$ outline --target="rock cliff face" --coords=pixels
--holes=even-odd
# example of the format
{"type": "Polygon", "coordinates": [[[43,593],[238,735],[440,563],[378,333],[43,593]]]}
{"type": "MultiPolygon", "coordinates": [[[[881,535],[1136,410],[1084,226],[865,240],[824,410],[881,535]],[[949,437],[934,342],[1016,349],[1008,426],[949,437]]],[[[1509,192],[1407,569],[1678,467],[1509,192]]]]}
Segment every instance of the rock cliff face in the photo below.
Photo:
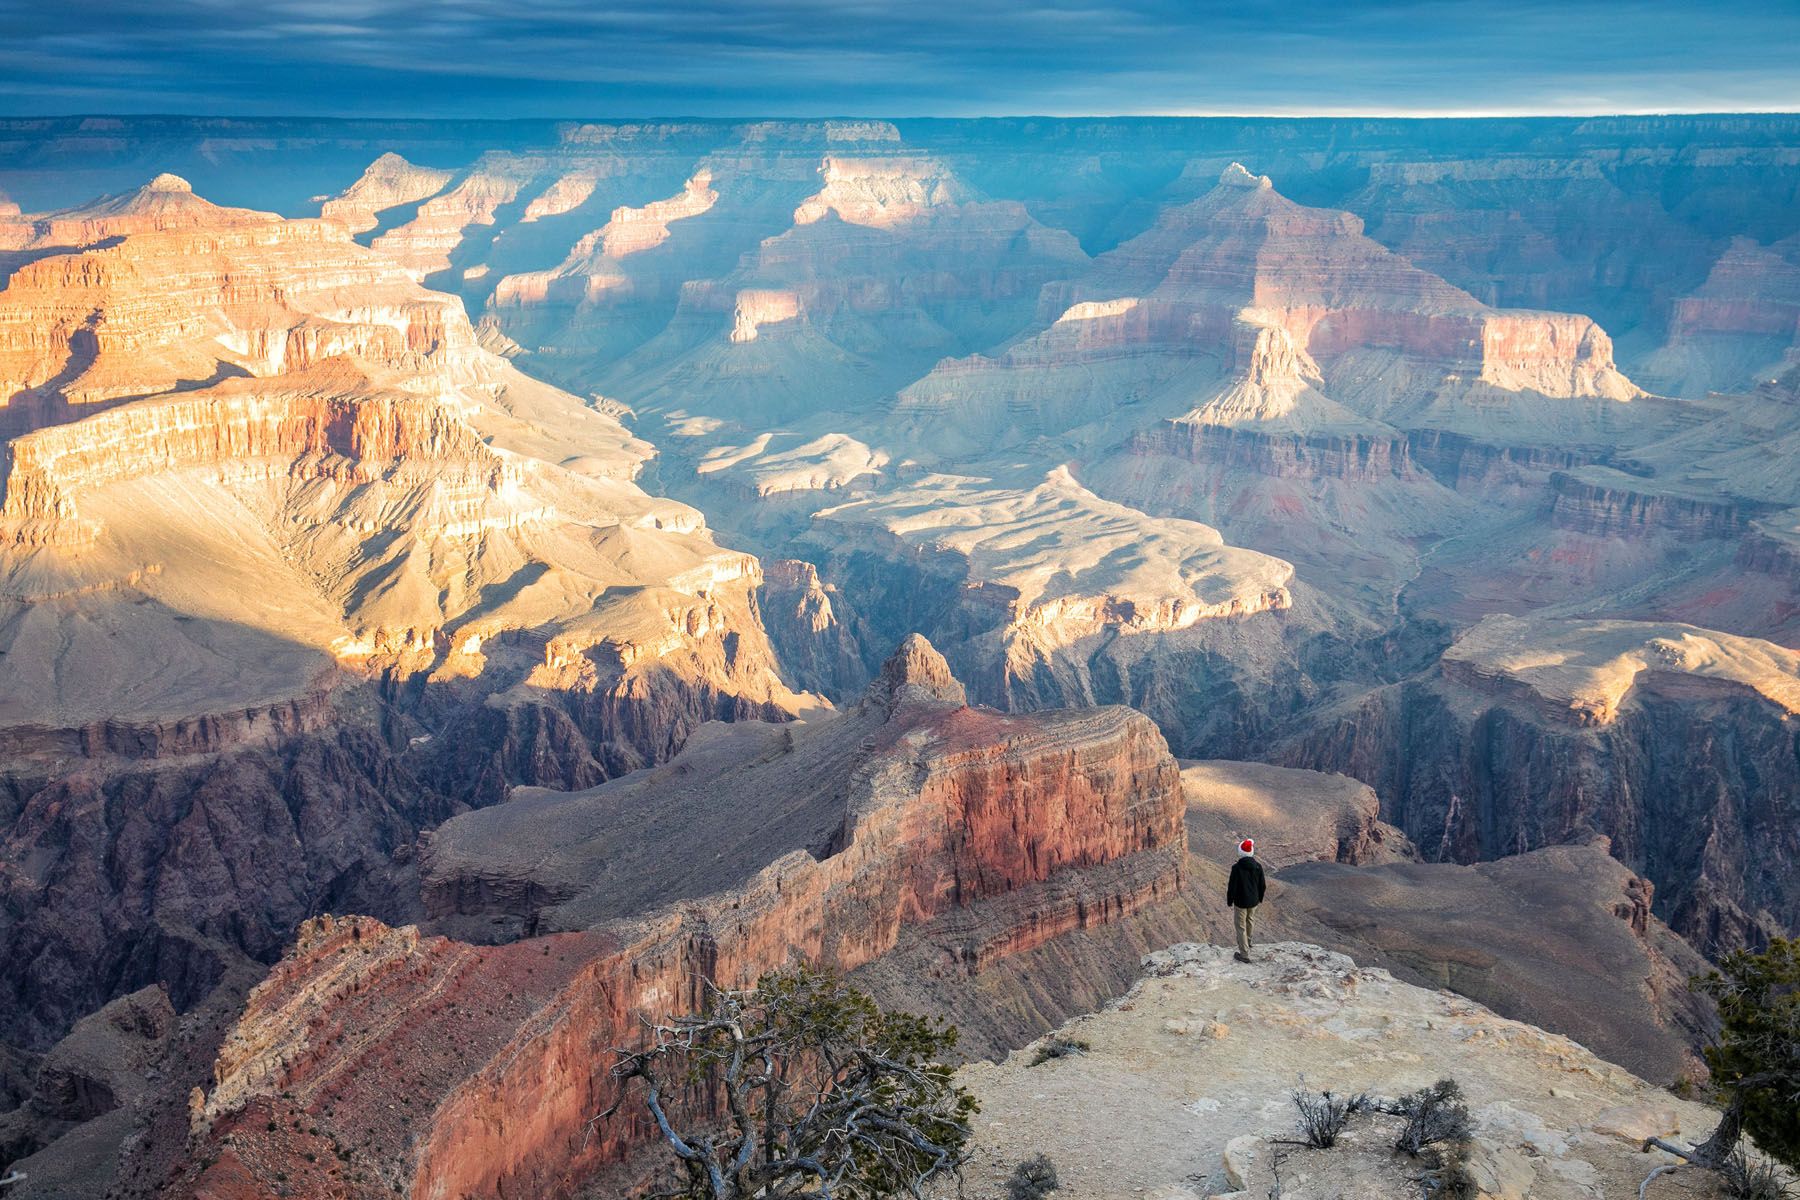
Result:
{"type": "MultiPolygon", "coordinates": [[[[924,614],[911,605],[941,605],[930,627],[956,631],[962,640],[951,652],[983,697],[1015,705],[1032,679],[1086,639],[1183,631],[1204,623],[1276,613],[1289,607],[1292,568],[1281,560],[1228,547],[1214,530],[1194,522],[1149,518],[1135,510],[1099,499],[1059,467],[1034,488],[1016,488],[1012,481],[929,475],[896,491],[816,513],[808,540],[827,548],[824,560],[834,573],[848,576],[879,556],[888,585],[908,597],[865,595],[866,612],[880,606],[914,621],[924,614]]],[[[1055,701],[1040,691],[1023,705],[1036,708],[1055,701]]]]}
{"type": "Polygon", "coordinates": [[[540,306],[550,304],[572,306],[601,299],[607,292],[630,288],[629,278],[615,265],[618,260],[656,248],[670,238],[672,223],[704,215],[719,199],[710,169],[702,169],[689,178],[679,195],[639,207],[621,206],[613,210],[608,223],[577,241],[562,264],[551,270],[505,276],[495,287],[492,303],[497,308],[540,306]]]}
{"type": "Polygon", "coordinates": [[[1790,237],[1766,246],[1749,237],[1734,238],[1698,288],[1674,302],[1665,345],[1650,359],[1649,369],[1658,382],[1681,394],[1745,390],[1769,378],[1800,343],[1800,238],[1790,237]]]}
{"type": "Polygon", "coordinates": [[[866,684],[870,673],[861,648],[865,638],[855,631],[858,624],[841,591],[824,586],[813,563],[790,559],[765,562],[764,584],[760,599],[761,611],[772,642],[784,667],[794,673],[796,685],[807,691],[834,696],[858,694],[866,684]]]}
{"type": "Polygon", "coordinates": [[[224,469],[246,460],[272,460],[292,478],[306,478],[309,472],[355,485],[412,471],[450,488],[498,489],[518,485],[520,470],[487,447],[472,428],[434,401],[397,395],[343,395],[335,378],[319,384],[301,380],[298,386],[233,386],[114,409],[77,424],[37,431],[10,443],[12,462],[1,517],[20,523],[78,516],[77,494],[188,467],[224,469]]]}
{"type": "Polygon", "coordinates": [[[1091,275],[1065,287],[1045,289],[1044,305],[1057,312],[1078,301],[1136,295],[1148,298],[1166,336],[1225,336],[1239,310],[1253,309],[1263,322],[1283,328],[1296,346],[1326,365],[1354,350],[1388,349],[1431,368],[1507,391],[1527,391],[1555,397],[1601,396],[1627,400],[1638,393],[1614,368],[1610,341],[1591,320],[1577,315],[1495,310],[1363,237],[1361,220],[1347,213],[1301,207],[1279,195],[1269,180],[1232,163],[1212,191],[1192,204],[1167,211],[1153,228],[1100,259],[1091,275]]]}
{"type": "Polygon", "coordinates": [[[10,435],[74,419],[93,408],[242,375],[265,377],[306,370],[339,356],[352,356],[376,370],[465,381],[477,367],[473,334],[460,308],[448,298],[418,289],[326,222],[286,222],[270,214],[218,208],[160,179],[129,197],[43,219],[33,245],[43,248],[12,275],[0,297],[0,432],[10,435]]]}
{"type": "Polygon", "coordinates": [[[395,263],[412,278],[419,280],[450,268],[454,256],[474,228],[495,225],[497,210],[517,200],[523,181],[511,172],[476,169],[448,189],[422,202],[411,219],[375,238],[370,247],[395,263]]]}
{"type": "Polygon", "coordinates": [[[1674,492],[1657,489],[1654,483],[1636,480],[1615,470],[1590,467],[1551,476],[1554,498],[1551,517],[1554,526],[1598,537],[1621,538],[1643,537],[1655,533],[1670,533],[1687,540],[1728,539],[1744,533],[1747,519],[1744,505],[1730,497],[1674,492]]]}
{"type": "MultiPolygon", "coordinates": [[[[1663,917],[1711,951],[1796,927],[1792,796],[1800,384],[1788,311],[1800,122],[1776,117],[1449,123],[1229,121],[430,123],[0,121],[0,232],[0,958],[0,1105],[27,1095],[40,1059],[102,1004],[159,984],[182,1017],[165,1078],[185,1093],[208,1013],[238,998],[309,916],[357,910],[381,923],[311,931],[228,1051],[207,1146],[279,1126],[274,1141],[219,1159],[209,1183],[254,1195],[270,1178],[465,1192],[573,1189],[613,1150],[574,1144],[603,1097],[587,1039],[627,1028],[634,995],[675,1001],[696,964],[750,974],[791,945],[848,963],[884,997],[956,1017],[976,1053],[996,1052],[1115,993],[1142,952],[1221,926],[1219,846],[1241,830],[1268,845],[1280,890],[1267,922],[1584,1039],[1634,1068],[1671,1078],[1699,1024],[1677,999],[1691,962],[1663,917]],[[1102,776],[1139,779],[1146,725],[1060,709],[1131,703],[1179,753],[1333,767],[1366,782],[1255,765],[1193,769],[1183,886],[1133,803],[1103,809],[1105,833],[1021,790],[1110,795],[1102,776]],[[915,631],[934,639],[972,699],[1032,718],[967,709],[922,654],[864,695],[889,647],[915,631]],[[456,1064],[409,1004],[473,1047],[456,1064]],[[357,1041],[361,1027],[393,1030],[398,1058],[357,1041]],[[683,855],[695,821],[722,845],[683,855]],[[357,975],[358,927],[381,969],[357,975]]],[[[131,1185],[146,1192],[187,1140],[188,1114],[160,1108],[131,1185]]],[[[136,1125],[125,1103],[33,1155],[73,1161],[136,1125]]]]}
{"type": "Polygon", "coordinates": [[[1027,321],[1040,287],[1085,265],[1087,258],[1069,234],[1042,225],[1017,201],[984,199],[930,157],[854,157],[831,154],[816,165],[812,192],[789,211],[787,228],[745,248],[734,270],[682,284],[680,309],[667,329],[604,379],[647,411],[672,410],[735,421],[747,411],[797,418],[817,413],[827,395],[839,406],[871,402],[924,373],[935,360],[1007,337],[1027,321]]]}
{"type": "MultiPolygon", "coordinates": [[[[165,177],[136,193],[36,221],[29,235],[42,251],[7,279],[0,306],[16,336],[0,359],[20,382],[8,443],[0,504],[0,747],[0,893],[11,916],[0,931],[9,971],[0,1038],[43,1047],[112,996],[158,982],[186,1009],[243,956],[266,961],[325,899],[387,916],[410,916],[412,900],[397,885],[415,835],[463,806],[497,801],[513,783],[587,786],[673,754],[691,730],[712,719],[788,717],[808,704],[781,683],[756,612],[757,560],[716,546],[696,510],[643,493],[632,481],[652,452],[612,417],[527,377],[479,346],[457,299],[423,289],[334,224],[212,206],[165,177]]],[[[404,191],[405,178],[366,190],[380,206],[404,191]]]]}
{"type": "Polygon", "coordinates": [[[638,1017],[693,1004],[696,973],[723,980],[751,979],[797,952],[850,969],[892,950],[902,929],[1012,896],[1013,925],[968,930],[941,948],[945,969],[968,974],[1069,931],[1116,919],[1181,887],[1183,803],[1177,771],[1153,725],[1124,709],[1015,718],[968,708],[942,659],[920,638],[892,658],[855,711],[815,726],[722,729],[663,768],[588,793],[532,795],[447,823],[431,840],[424,869],[426,905],[452,924],[487,917],[573,931],[486,948],[357,919],[313,922],[255,995],[218,1057],[214,1084],[194,1110],[194,1131],[219,1157],[186,1175],[174,1194],[236,1196],[280,1164],[307,1180],[306,1148],[334,1144],[351,1150],[341,1183],[354,1195],[377,1195],[396,1184],[414,1195],[573,1194],[648,1135],[628,1113],[584,1136],[589,1117],[609,1102],[607,1064],[589,1048],[629,1042],[638,1017]],[[685,826],[727,851],[718,861],[665,834],[685,826]],[[416,1115],[393,1109],[394,1070],[403,1070],[416,1115]],[[570,842],[558,832],[586,826],[601,836],[570,842]],[[618,821],[646,823],[633,835],[618,821]]]}
{"type": "Polygon", "coordinates": [[[1490,618],[1444,655],[1440,674],[1380,689],[1284,747],[1280,756],[1292,764],[1345,772],[1369,783],[1382,797],[1384,817],[1405,830],[1430,858],[1470,862],[1604,834],[1618,859],[1656,884],[1658,915],[1701,948],[1713,951],[1793,930],[1800,918],[1791,878],[1796,779],[1792,752],[1797,704],[1795,655],[1783,647],[1694,629],[1618,622],[1549,622],[1490,618]]]}

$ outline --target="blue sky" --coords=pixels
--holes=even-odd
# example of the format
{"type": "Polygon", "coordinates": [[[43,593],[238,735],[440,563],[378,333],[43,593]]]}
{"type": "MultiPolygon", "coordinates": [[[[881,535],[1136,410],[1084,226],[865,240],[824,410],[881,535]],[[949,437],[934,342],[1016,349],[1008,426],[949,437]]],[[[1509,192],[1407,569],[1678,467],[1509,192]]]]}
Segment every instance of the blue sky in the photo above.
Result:
{"type": "Polygon", "coordinates": [[[686,3],[580,0],[0,0],[0,114],[149,113],[491,117],[1080,114],[1456,114],[1800,109],[1800,0],[1754,3],[1496,0],[1401,3],[1126,0],[918,0],[905,4],[850,0],[692,0],[686,3]]]}

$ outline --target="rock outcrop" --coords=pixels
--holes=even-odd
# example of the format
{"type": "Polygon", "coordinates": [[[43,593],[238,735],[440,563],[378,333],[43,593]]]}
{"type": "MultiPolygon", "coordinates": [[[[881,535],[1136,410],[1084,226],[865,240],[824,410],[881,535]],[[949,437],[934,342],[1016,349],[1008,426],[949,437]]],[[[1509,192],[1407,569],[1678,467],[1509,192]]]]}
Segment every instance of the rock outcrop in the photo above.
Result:
{"type": "Polygon", "coordinates": [[[959,1075],[981,1103],[968,1175],[980,1186],[1001,1186],[1015,1164],[1049,1148],[1061,1182],[1060,1193],[1080,1198],[1140,1194],[1171,1200],[1260,1195],[1277,1185],[1283,1196],[1401,1195],[1415,1187],[1380,1116],[1353,1118],[1346,1138],[1331,1150],[1295,1146],[1297,1115],[1285,1092],[1292,1087],[1393,1098],[1447,1077],[1458,1081],[1473,1119],[1472,1169],[1482,1196],[1568,1200],[1633,1192],[1650,1168],[1641,1147],[1647,1136],[1704,1137],[1718,1120],[1715,1111],[1653,1086],[1571,1042],[1444,992],[1423,989],[1306,943],[1284,942],[1265,947],[1254,964],[1235,964],[1225,946],[1178,945],[1144,959],[1144,976],[1125,998],[1058,1031],[1088,1048],[1033,1067],[1029,1048],[998,1064],[972,1064],[959,1075]]]}
{"type": "Polygon", "coordinates": [[[715,544],[696,510],[646,494],[632,481],[654,452],[611,416],[527,377],[479,345],[458,300],[419,286],[336,224],[212,206],[169,177],[138,192],[37,221],[31,237],[53,241],[7,279],[0,309],[0,374],[14,380],[0,514],[0,748],[0,894],[11,917],[0,929],[0,950],[10,963],[0,1038],[43,1048],[107,999],[158,982],[186,1009],[241,955],[268,961],[326,896],[384,916],[408,916],[411,902],[395,885],[416,834],[462,806],[494,802],[515,782],[583,787],[668,756],[706,720],[788,717],[811,704],[782,685],[755,610],[758,561],[715,544]]]}
{"type": "Polygon", "coordinates": [[[1714,1031],[1710,1004],[1689,991],[1688,979],[1706,969],[1706,960],[1652,912],[1655,886],[1611,857],[1604,839],[1585,845],[1559,846],[1477,864],[1392,862],[1355,869],[1319,860],[1279,872],[1275,922],[1287,936],[1308,938],[1387,969],[1406,982],[1454,991],[1508,1016],[1562,1034],[1657,1084],[1704,1076],[1697,1050],[1714,1031]]]}
{"type": "Polygon", "coordinates": [[[219,1055],[214,1083],[194,1112],[194,1133],[205,1146],[174,1195],[238,1196],[279,1167],[299,1182],[315,1176],[304,1151],[337,1144],[350,1153],[338,1181],[354,1195],[378,1195],[394,1186],[419,1194],[573,1194],[650,1133],[628,1113],[588,1128],[612,1089],[604,1056],[582,1048],[629,1042],[637,1019],[694,1004],[696,979],[747,980],[796,954],[851,969],[893,949],[902,929],[984,910],[1007,923],[966,928],[940,947],[945,969],[967,975],[1068,932],[1118,919],[1182,886],[1182,799],[1176,766],[1151,723],[1124,709],[1011,717],[967,707],[941,656],[916,638],[894,655],[859,706],[837,719],[788,727],[734,726],[697,739],[670,764],[587,793],[533,793],[447,823],[431,837],[423,870],[426,905],[448,929],[485,919],[538,937],[488,948],[354,918],[313,922],[255,995],[219,1055]],[[396,1069],[412,1103],[395,1110],[396,1069]]]}
{"type": "Polygon", "coordinates": [[[1054,309],[1107,292],[1145,295],[1164,310],[1166,328],[1224,332],[1236,311],[1249,307],[1281,327],[1312,357],[1323,363],[1353,350],[1386,348],[1501,389],[1564,397],[1595,395],[1627,400],[1637,391],[1614,370],[1609,340],[1586,317],[1493,309],[1363,237],[1361,221],[1347,213],[1301,207],[1277,194],[1267,176],[1254,177],[1235,162],[1221,175],[1218,187],[1191,205],[1170,210],[1152,229],[1100,260],[1093,276],[1064,291],[1048,290],[1045,303],[1054,309]]]}
{"type": "Polygon", "coordinates": [[[1430,858],[1469,862],[1605,835],[1615,857],[1656,884],[1658,915],[1704,950],[1715,951],[1791,931],[1800,924],[1790,856],[1796,779],[1792,754],[1797,662],[1794,650],[1691,627],[1612,621],[1555,621],[1496,617],[1483,622],[1445,653],[1439,673],[1374,691],[1278,751],[1287,763],[1347,773],[1372,785],[1383,800],[1383,816],[1406,831],[1430,858]]]}
{"type": "Polygon", "coordinates": [[[912,604],[942,604],[933,627],[955,629],[965,640],[950,651],[983,697],[1040,707],[1050,696],[1033,690],[1039,673],[1058,671],[1059,655],[1089,639],[1188,630],[1202,623],[1278,612],[1289,607],[1292,567],[1279,559],[1227,546],[1215,530],[1195,522],[1156,518],[1099,498],[1058,467],[1034,487],[1009,486],[1010,481],[941,475],[924,476],[895,491],[821,510],[806,540],[823,547],[822,559],[845,573],[855,568],[846,559],[887,558],[893,588],[904,590],[912,604]]]}
{"type": "Polygon", "coordinates": [[[632,995],[677,1001],[695,964],[751,974],[791,945],[848,964],[882,998],[956,1019],[972,1054],[996,1053],[1115,994],[1148,949],[1226,930],[1218,896],[1235,834],[1257,835],[1273,867],[1269,933],[1325,944],[1568,1035],[1661,1082],[1679,1073],[1703,1019],[1681,1001],[1693,958],[1663,918],[1709,952],[1794,929],[1792,654],[1799,642],[1800,378],[1791,316],[1796,119],[1731,116],[1470,122],[1134,120],[517,123],[497,150],[491,123],[0,119],[0,216],[0,981],[0,1108],[29,1094],[39,1061],[103,1004],[159,985],[181,1018],[154,1097],[91,1117],[32,1156],[32,1177],[81,1196],[146,1120],[118,1187],[141,1197],[214,1151],[225,1192],[440,1185],[451,1192],[607,1189],[615,1150],[573,1144],[604,1096],[587,1041],[627,1028],[632,995]],[[1145,818],[1128,803],[1085,834],[1013,784],[1080,790],[1136,754],[1094,747],[1150,736],[1141,719],[1055,710],[1129,703],[1183,756],[1259,757],[1348,776],[1244,764],[1187,766],[1189,859],[1171,890],[1171,850],[1124,852],[1145,818]],[[310,930],[220,1058],[198,1033],[324,911],[373,917],[310,930]],[[1035,718],[964,708],[923,655],[878,681],[887,650],[915,630],[934,640],[971,699],[1035,718]],[[192,1161],[185,1096],[200,1072],[217,1103],[192,1161]],[[681,857],[682,822],[715,828],[719,846],[681,857]],[[968,815],[981,854],[927,813],[968,815]],[[851,795],[906,801],[852,821],[851,795]]]}
{"type": "Polygon", "coordinates": [[[455,175],[452,171],[417,166],[396,153],[388,152],[377,158],[349,188],[323,202],[320,211],[321,218],[340,224],[354,234],[378,228],[381,213],[426,200],[443,189],[455,175]]]}
{"type": "Polygon", "coordinates": [[[795,687],[826,696],[858,695],[868,681],[870,672],[862,648],[864,638],[855,631],[858,623],[841,592],[822,583],[815,565],[805,560],[790,559],[766,561],[759,607],[779,660],[792,675],[795,687]]]}
{"type": "Polygon", "coordinates": [[[17,1108],[0,1112],[0,1161],[12,1162],[28,1157],[75,1127],[145,1099],[154,1089],[154,1079],[148,1077],[168,1048],[176,1017],[167,995],[158,988],[148,988],[113,1001],[83,1020],[37,1064],[29,1093],[17,1108]]]}
{"type": "Polygon", "coordinates": [[[448,269],[472,229],[495,225],[497,210],[516,201],[524,181],[512,172],[476,169],[449,188],[420,203],[411,219],[382,233],[371,242],[371,248],[398,265],[409,276],[417,281],[448,269]]]}
{"type": "Polygon", "coordinates": [[[679,195],[639,207],[621,206],[613,210],[607,224],[578,240],[563,263],[552,270],[505,276],[494,288],[493,303],[497,308],[518,307],[556,303],[571,305],[598,300],[605,292],[629,286],[629,280],[615,264],[621,258],[651,250],[669,239],[672,223],[705,214],[718,199],[710,170],[704,168],[690,177],[679,195]]]}
{"type": "Polygon", "coordinates": [[[1612,858],[1603,838],[1470,865],[1424,863],[1404,833],[1380,818],[1381,802],[1371,787],[1347,776],[1243,762],[1212,760],[1182,764],[1190,849],[1190,892],[1198,926],[1219,942],[1230,943],[1234,934],[1219,904],[1241,840],[1251,836],[1272,883],[1257,917],[1262,940],[1305,939],[1348,954],[1419,986],[1450,989],[1501,1014],[1566,1036],[1657,1083],[1704,1074],[1696,1053],[1713,1026],[1708,1003],[1690,993],[1686,980],[1703,967],[1704,959],[1651,912],[1654,886],[1612,858]]]}

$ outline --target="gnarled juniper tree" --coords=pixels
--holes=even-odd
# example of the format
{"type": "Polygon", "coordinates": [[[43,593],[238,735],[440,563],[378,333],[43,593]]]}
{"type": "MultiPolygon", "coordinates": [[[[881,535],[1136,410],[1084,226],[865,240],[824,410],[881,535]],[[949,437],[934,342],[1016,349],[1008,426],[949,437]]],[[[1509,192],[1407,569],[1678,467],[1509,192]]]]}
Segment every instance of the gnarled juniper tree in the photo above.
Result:
{"type": "Polygon", "coordinates": [[[1717,970],[1691,981],[1694,988],[1717,1002],[1721,1026],[1718,1040],[1705,1051],[1713,1086],[1725,1108],[1721,1121],[1706,1142],[1687,1150],[1655,1138],[1652,1143],[1706,1167],[1724,1168],[1744,1133],[1753,1138],[1761,1151],[1800,1169],[1800,941],[1777,938],[1762,952],[1736,951],[1723,957],[1717,970]]]}
{"type": "Polygon", "coordinates": [[[677,1162],[678,1187],[661,1195],[684,1200],[817,1197],[821,1200],[873,1200],[904,1194],[919,1196],[925,1182],[960,1168],[976,1104],[942,1060],[957,1041],[954,1029],[921,1017],[884,1010],[833,972],[801,966],[767,975],[753,989],[735,990],[706,985],[704,1011],[652,1026],[647,1048],[622,1052],[613,1073],[629,1090],[637,1090],[677,1162]]]}

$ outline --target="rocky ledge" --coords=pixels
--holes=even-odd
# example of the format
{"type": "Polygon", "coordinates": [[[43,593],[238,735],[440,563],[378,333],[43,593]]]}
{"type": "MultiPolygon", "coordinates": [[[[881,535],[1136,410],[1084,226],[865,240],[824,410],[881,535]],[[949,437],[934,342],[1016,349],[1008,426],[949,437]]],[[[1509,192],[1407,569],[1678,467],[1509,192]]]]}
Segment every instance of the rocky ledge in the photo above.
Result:
{"type": "MultiPolygon", "coordinates": [[[[1140,983],[1106,1010],[1072,1022],[1055,1035],[1088,1048],[1032,1066],[1038,1047],[1028,1047],[999,1064],[971,1064],[960,1077],[981,1101],[969,1179],[978,1195],[998,1188],[1017,1162],[1047,1152],[1059,1172],[1058,1200],[1129,1196],[1168,1200],[1257,1196],[1370,1198],[1419,1194],[1419,1163],[1394,1153],[1381,1117],[1358,1118],[1338,1146],[1322,1151],[1285,1143],[1298,1137],[1290,1090],[1296,1087],[1394,1097],[1448,1077],[1461,1085],[1474,1121],[1470,1166],[1480,1196],[1493,1200],[1573,1200],[1632,1194],[1652,1167],[1676,1160],[1639,1150],[1646,1135],[1705,1137],[1718,1117],[1704,1106],[1679,1100],[1560,1036],[1500,1016],[1452,994],[1415,987],[1316,946],[1286,941],[1262,948],[1252,964],[1235,963],[1227,947],[1186,944],[1148,955],[1140,983]]],[[[1679,1177],[1652,1184],[1651,1197],[1689,1195],[1679,1177]]]]}

